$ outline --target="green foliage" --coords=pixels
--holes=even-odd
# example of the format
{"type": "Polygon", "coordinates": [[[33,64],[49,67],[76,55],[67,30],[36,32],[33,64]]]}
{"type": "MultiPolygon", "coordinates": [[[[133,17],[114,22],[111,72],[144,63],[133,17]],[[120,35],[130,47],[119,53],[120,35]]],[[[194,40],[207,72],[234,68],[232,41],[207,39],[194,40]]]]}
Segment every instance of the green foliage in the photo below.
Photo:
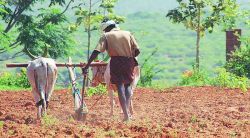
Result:
{"type": "MultiPolygon", "coordinates": [[[[229,4],[225,4],[223,3],[228,3],[232,4],[237,2],[234,0],[225,0],[227,1],[221,0],[177,0],[177,1],[179,5],[178,7],[174,9],[169,11],[166,16],[168,18],[174,23],[181,23],[188,29],[194,30],[196,33],[196,60],[195,64],[197,69],[199,69],[200,63],[200,37],[204,36],[205,35],[205,31],[207,31],[210,33],[212,33],[215,26],[221,23],[221,19],[223,16],[230,15],[228,14],[221,15],[221,14],[224,10],[230,6],[229,4]]],[[[224,18],[224,22],[225,20],[230,18],[228,18],[224,18]]]]}
{"type": "Polygon", "coordinates": [[[0,130],[2,130],[4,125],[4,121],[0,121],[0,130]]]}
{"type": "Polygon", "coordinates": [[[99,28],[101,21],[105,18],[107,18],[115,20],[117,22],[124,22],[124,17],[119,16],[115,15],[113,9],[117,0],[103,0],[101,1],[91,1],[91,4],[89,0],[88,2],[90,3],[78,4],[80,5],[74,8],[78,8],[77,9],[75,12],[77,19],[75,24],[71,26],[71,29],[75,30],[76,28],[82,24],[83,24],[86,31],[91,31],[96,30],[99,28]]]}
{"type": "Polygon", "coordinates": [[[4,10],[4,6],[6,2],[6,0],[0,0],[0,12],[6,12],[8,11],[4,10]]]}
{"type": "Polygon", "coordinates": [[[205,71],[201,70],[194,69],[191,71],[187,71],[183,73],[181,80],[179,84],[179,85],[184,86],[203,86],[209,84],[209,77],[207,73],[205,71]]]}
{"type": "Polygon", "coordinates": [[[42,125],[43,126],[47,128],[49,128],[53,127],[53,126],[58,124],[59,122],[59,120],[55,117],[51,115],[47,115],[43,116],[41,121],[42,125]]]}
{"type": "Polygon", "coordinates": [[[52,5],[56,5],[57,3],[62,6],[65,5],[65,0],[51,0],[50,7],[52,5]]]}
{"type": "Polygon", "coordinates": [[[216,70],[216,74],[213,77],[208,75],[205,71],[199,71],[194,69],[193,71],[188,71],[184,72],[180,83],[179,84],[179,85],[184,86],[202,86],[209,85],[222,87],[235,88],[239,88],[244,92],[248,91],[247,90],[248,85],[249,81],[246,77],[241,77],[237,76],[234,74],[227,72],[225,68],[219,68],[216,70]]]}
{"type": "Polygon", "coordinates": [[[221,68],[217,70],[217,74],[215,78],[212,78],[211,84],[214,86],[226,87],[233,88],[239,88],[244,92],[248,91],[247,90],[248,84],[248,79],[245,77],[241,77],[237,76],[234,74],[227,72],[225,68],[221,68]]]}
{"type": "Polygon", "coordinates": [[[144,60],[143,64],[141,66],[141,74],[139,84],[139,86],[144,86],[142,87],[148,86],[152,86],[152,82],[153,78],[157,73],[161,71],[162,70],[155,71],[155,66],[156,68],[157,64],[153,64],[151,60],[151,63],[149,62],[152,57],[157,53],[158,49],[156,49],[158,48],[154,49],[150,55],[145,59],[144,60]]]}
{"type": "Polygon", "coordinates": [[[192,115],[189,122],[192,123],[196,123],[198,120],[196,115],[192,115]]]}
{"type": "MultiPolygon", "coordinates": [[[[209,30],[209,32],[212,32],[215,25],[220,23],[220,14],[224,9],[226,5],[224,5],[224,1],[220,0],[215,1],[211,0],[187,0],[189,1],[182,0],[178,0],[176,1],[180,4],[179,5],[178,7],[174,9],[169,11],[166,16],[167,17],[172,21],[175,23],[182,23],[184,24],[186,28],[197,31],[198,26],[199,27],[201,32],[204,33],[204,31],[209,30]],[[201,14],[200,16],[199,18],[199,14],[201,14]]],[[[226,0],[232,3],[236,0],[226,0]]]]}
{"type": "Polygon", "coordinates": [[[9,50],[8,47],[10,45],[11,37],[6,33],[4,33],[4,29],[2,25],[0,25],[0,49],[4,49],[9,50]]]}
{"type": "MultiPolygon", "coordinates": [[[[71,37],[70,33],[66,28],[62,27],[62,23],[66,20],[64,16],[62,15],[60,10],[55,8],[51,8],[47,9],[41,9],[41,14],[40,14],[34,19],[31,18],[29,21],[22,20],[25,21],[20,25],[19,29],[20,33],[19,38],[20,43],[28,50],[35,55],[41,55],[41,52],[42,54],[46,45],[48,45],[49,46],[48,53],[50,57],[55,58],[66,56],[68,56],[72,48],[73,42],[74,42],[71,37]],[[28,22],[27,24],[25,23],[28,22]]],[[[27,51],[23,51],[27,54],[28,56],[27,51]]]]}
{"type": "MultiPolygon", "coordinates": [[[[116,4],[115,13],[122,15],[128,15],[125,23],[120,24],[120,28],[122,29],[131,31],[139,41],[139,45],[142,53],[139,58],[139,62],[143,63],[145,58],[156,48],[159,49],[156,56],[153,56],[151,60],[153,64],[157,64],[154,69],[155,70],[163,69],[162,71],[156,74],[153,78],[152,85],[159,84],[174,85],[178,80],[179,82],[183,71],[192,69],[191,65],[193,62],[195,55],[195,51],[193,50],[195,47],[194,38],[196,34],[192,31],[187,29],[181,24],[173,24],[164,18],[165,14],[161,11],[166,11],[177,6],[177,2],[170,2],[170,0],[147,0],[147,2],[144,0],[128,0],[126,1],[120,1],[116,4]],[[147,34],[141,40],[141,32],[146,32],[147,34]],[[149,2],[151,6],[148,8],[149,2]],[[141,8],[138,8],[139,4],[141,8]]],[[[213,34],[207,34],[201,41],[201,51],[200,55],[201,59],[201,68],[206,69],[210,75],[212,73],[213,69],[223,65],[225,61],[225,40],[225,33],[220,31],[214,31],[213,34]]],[[[72,34],[72,35],[77,41],[75,48],[72,48],[72,58],[75,63],[83,62],[83,59],[86,55],[87,33],[85,33],[82,25],[77,31],[72,34]]],[[[22,56],[11,60],[5,61],[0,64],[1,72],[9,71],[9,69],[5,67],[5,64],[13,62],[22,63],[27,62],[27,56],[22,56]]],[[[91,49],[94,49],[95,46],[101,33],[97,31],[93,31],[91,42],[91,49]]],[[[42,7],[48,7],[46,2],[41,3],[37,2],[36,6],[34,5],[32,14],[36,15],[40,13],[35,9],[42,7]]],[[[65,12],[67,18],[69,16],[71,22],[75,21],[73,10],[65,12]]],[[[66,82],[68,82],[66,78],[68,75],[60,68],[59,72],[66,82]]],[[[63,63],[68,60],[65,57],[57,59],[57,62],[61,62],[63,63]]],[[[9,54],[0,54],[1,59],[9,57],[9,54]]],[[[10,49],[8,53],[12,55],[16,52],[10,49]]],[[[249,5],[245,4],[243,8],[249,8],[249,5]]],[[[244,35],[250,32],[248,31],[244,31],[244,35]]],[[[10,37],[14,40],[17,37],[10,37]]],[[[0,25],[5,25],[2,21],[0,25]]],[[[59,77],[57,81],[61,81],[59,77]]],[[[23,48],[18,46],[21,50],[23,48]]],[[[76,5],[75,3],[70,6],[76,5]]],[[[81,73],[79,69],[78,73],[81,73]]],[[[81,74],[78,74],[79,77],[81,74]]]]}
{"type": "Polygon", "coordinates": [[[236,28],[236,19],[240,17],[241,16],[242,16],[239,8],[239,4],[237,4],[236,0],[225,0],[224,3],[224,9],[222,15],[222,19],[221,23],[223,27],[224,30],[229,30],[234,28],[235,26],[236,28]]]}
{"type": "Polygon", "coordinates": [[[4,11],[0,10],[0,15],[5,23],[5,28],[3,29],[0,28],[0,40],[2,40],[1,34],[8,36],[13,33],[15,34],[12,39],[8,39],[8,43],[5,43],[5,46],[1,46],[0,53],[10,52],[7,50],[15,51],[12,58],[25,54],[31,57],[28,51],[35,55],[42,55],[45,45],[50,47],[48,51],[49,55],[53,58],[59,58],[57,57],[67,56],[70,52],[70,50],[74,44],[70,36],[70,32],[64,27],[66,20],[66,16],[63,14],[67,11],[68,7],[67,7],[62,11],[56,4],[63,6],[65,5],[65,0],[51,0],[49,6],[45,8],[38,8],[34,6],[39,2],[43,2],[43,0],[37,0],[35,1],[8,1],[5,3],[0,3],[4,11]],[[14,49],[18,49],[18,53],[17,50],[14,49]]]}
{"type": "Polygon", "coordinates": [[[234,52],[233,53],[230,60],[226,63],[225,68],[230,72],[235,74],[239,76],[248,76],[246,77],[250,78],[250,47],[248,46],[242,46],[234,52]]]}
{"type": "Polygon", "coordinates": [[[90,97],[94,95],[102,95],[107,93],[107,90],[105,85],[100,84],[96,87],[89,87],[87,91],[87,96],[90,97]]]}
{"type": "Polygon", "coordinates": [[[153,69],[155,65],[152,65],[146,64],[142,69],[139,85],[139,86],[143,86],[143,87],[147,86],[151,86],[152,85],[152,81],[155,74],[155,71],[154,73],[153,69]]]}
{"type": "MultiPolygon", "coordinates": [[[[250,78],[250,37],[249,35],[247,36],[239,36],[240,38],[241,43],[241,47],[235,50],[231,55],[231,57],[229,61],[227,61],[225,67],[227,71],[232,73],[238,76],[250,78]]],[[[247,20],[246,21],[246,26],[247,24],[249,28],[250,27],[249,23],[248,25],[247,23],[249,19],[247,20]]],[[[237,35],[239,34],[234,34],[237,35]]]]}
{"type": "Polygon", "coordinates": [[[29,82],[26,76],[26,69],[21,69],[20,73],[15,73],[17,74],[5,72],[4,73],[0,75],[0,85],[14,87],[27,88],[31,87],[30,86],[29,82]]]}

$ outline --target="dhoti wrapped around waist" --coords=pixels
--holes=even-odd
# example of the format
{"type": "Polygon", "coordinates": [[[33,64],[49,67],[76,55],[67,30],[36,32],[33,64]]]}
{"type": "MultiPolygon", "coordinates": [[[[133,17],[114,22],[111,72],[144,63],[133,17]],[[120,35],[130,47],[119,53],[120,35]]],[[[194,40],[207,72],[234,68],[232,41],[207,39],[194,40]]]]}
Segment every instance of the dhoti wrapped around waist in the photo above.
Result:
{"type": "Polygon", "coordinates": [[[135,60],[135,58],[131,57],[113,56],[111,58],[110,65],[110,69],[111,83],[116,84],[129,84],[133,82],[134,76],[133,72],[134,68],[137,64],[135,60]]]}

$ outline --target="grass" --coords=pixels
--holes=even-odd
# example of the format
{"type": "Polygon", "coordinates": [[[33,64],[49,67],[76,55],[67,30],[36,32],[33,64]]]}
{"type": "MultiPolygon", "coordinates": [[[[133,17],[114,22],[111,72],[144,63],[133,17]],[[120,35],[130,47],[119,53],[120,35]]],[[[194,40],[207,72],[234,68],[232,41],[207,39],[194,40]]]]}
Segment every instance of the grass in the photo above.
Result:
{"type": "Polygon", "coordinates": [[[85,125],[82,125],[78,126],[78,129],[82,130],[86,133],[92,132],[92,131],[96,132],[94,136],[97,137],[116,137],[116,133],[115,130],[104,130],[103,128],[95,127],[90,127],[85,125]]]}
{"type": "MultiPolygon", "coordinates": [[[[27,90],[31,91],[31,88],[25,88],[13,86],[0,85],[0,91],[23,91],[27,90]]],[[[58,90],[65,89],[65,87],[61,86],[57,86],[57,83],[54,90],[58,90]]]]}
{"type": "Polygon", "coordinates": [[[196,115],[192,115],[190,119],[191,124],[192,123],[196,123],[198,120],[196,115]]]}
{"type": "Polygon", "coordinates": [[[8,130],[8,135],[13,135],[15,131],[13,130],[8,130]]]}
{"type": "Polygon", "coordinates": [[[229,133],[230,138],[234,138],[237,137],[238,133],[237,135],[237,132],[233,131],[229,133]]]}
{"type": "Polygon", "coordinates": [[[0,121],[0,130],[2,130],[4,125],[4,121],[0,121]]]}
{"type": "Polygon", "coordinates": [[[94,135],[97,137],[116,137],[116,133],[115,130],[110,130],[106,131],[102,128],[95,128],[97,129],[96,132],[98,132],[94,135]]]}
{"type": "Polygon", "coordinates": [[[170,130],[168,133],[170,137],[177,138],[178,136],[178,134],[177,130],[173,129],[174,130],[170,130]]]}
{"type": "Polygon", "coordinates": [[[26,89],[28,88],[17,87],[13,86],[10,86],[0,85],[0,91],[19,91],[28,90],[32,90],[30,88],[26,89]]]}
{"type": "Polygon", "coordinates": [[[53,126],[58,124],[59,122],[59,120],[55,117],[51,115],[46,115],[42,117],[42,121],[40,122],[42,122],[42,126],[47,127],[45,128],[49,128],[53,127],[53,126]]]}

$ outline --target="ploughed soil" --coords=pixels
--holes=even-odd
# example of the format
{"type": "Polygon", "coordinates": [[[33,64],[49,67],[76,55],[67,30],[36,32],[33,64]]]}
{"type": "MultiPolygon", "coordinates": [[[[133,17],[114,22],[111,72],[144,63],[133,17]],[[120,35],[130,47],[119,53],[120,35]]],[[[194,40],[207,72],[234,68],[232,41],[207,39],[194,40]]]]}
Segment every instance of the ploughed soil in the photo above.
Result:
{"type": "Polygon", "coordinates": [[[122,122],[123,119],[118,102],[113,117],[109,116],[110,109],[108,96],[104,95],[101,99],[97,96],[89,97],[85,98],[89,109],[89,113],[85,122],[75,121],[72,116],[74,113],[73,102],[73,98],[70,90],[58,90],[53,93],[49,107],[47,116],[40,120],[35,119],[37,110],[33,101],[32,93],[29,91],[11,92],[5,91],[0,92],[0,137],[59,137],[148,137],[235,137],[250,137],[250,91],[243,93],[237,89],[228,89],[212,87],[179,87],[163,90],[156,90],[145,88],[139,88],[134,92],[133,101],[135,112],[131,121],[127,122],[122,122]],[[93,105],[99,99],[100,99],[94,107],[93,105]]]}

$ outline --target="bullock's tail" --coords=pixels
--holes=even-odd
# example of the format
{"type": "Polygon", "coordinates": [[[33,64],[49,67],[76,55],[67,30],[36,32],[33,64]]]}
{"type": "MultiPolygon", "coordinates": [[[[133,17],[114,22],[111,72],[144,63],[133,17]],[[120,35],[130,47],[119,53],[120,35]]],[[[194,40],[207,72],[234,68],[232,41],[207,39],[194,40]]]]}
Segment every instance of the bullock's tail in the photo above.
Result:
{"type": "Polygon", "coordinates": [[[132,83],[132,91],[135,89],[138,83],[140,78],[140,72],[141,74],[140,69],[140,67],[138,66],[137,65],[134,69],[134,79],[132,83]]]}
{"type": "Polygon", "coordinates": [[[42,105],[42,109],[45,110],[46,110],[47,106],[48,102],[47,104],[47,99],[48,95],[47,94],[48,81],[47,77],[48,79],[48,64],[45,62],[41,61],[41,64],[43,68],[43,71],[45,71],[45,86],[43,86],[39,83],[42,83],[38,81],[38,72],[35,71],[34,73],[35,77],[34,75],[36,87],[40,97],[40,100],[37,104],[36,102],[36,106],[38,106],[38,107],[42,105]]]}

